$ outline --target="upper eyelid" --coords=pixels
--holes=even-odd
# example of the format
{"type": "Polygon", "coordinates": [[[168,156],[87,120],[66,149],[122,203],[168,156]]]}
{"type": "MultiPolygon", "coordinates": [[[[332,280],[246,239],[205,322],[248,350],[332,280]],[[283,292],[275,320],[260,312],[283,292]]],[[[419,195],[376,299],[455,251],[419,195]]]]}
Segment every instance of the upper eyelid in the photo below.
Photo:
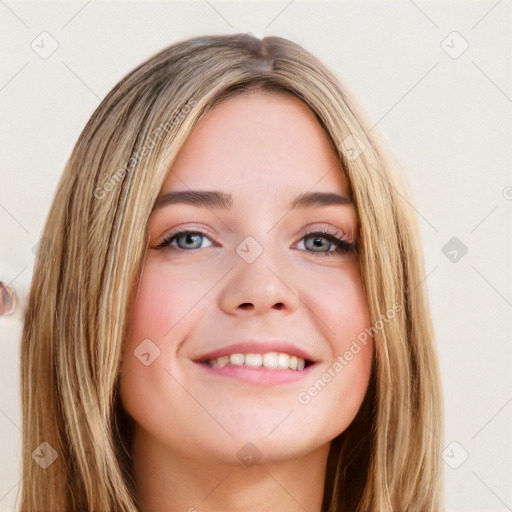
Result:
{"type": "Polygon", "coordinates": [[[209,237],[213,243],[213,235],[209,232],[203,229],[185,227],[181,228],[177,227],[175,230],[171,230],[160,237],[155,243],[155,248],[171,238],[181,235],[185,233],[197,233],[209,237]]]}

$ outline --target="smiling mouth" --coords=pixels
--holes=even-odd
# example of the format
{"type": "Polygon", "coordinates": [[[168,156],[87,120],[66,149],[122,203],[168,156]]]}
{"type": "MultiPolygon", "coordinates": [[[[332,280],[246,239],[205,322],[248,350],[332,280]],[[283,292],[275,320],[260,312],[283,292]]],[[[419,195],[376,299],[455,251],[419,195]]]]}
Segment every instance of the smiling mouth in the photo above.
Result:
{"type": "Polygon", "coordinates": [[[301,371],[315,363],[314,362],[297,356],[278,352],[268,352],[266,353],[235,353],[214,358],[208,359],[202,359],[198,361],[212,368],[222,368],[226,366],[236,366],[256,368],[262,368],[272,370],[284,370],[301,371]]]}

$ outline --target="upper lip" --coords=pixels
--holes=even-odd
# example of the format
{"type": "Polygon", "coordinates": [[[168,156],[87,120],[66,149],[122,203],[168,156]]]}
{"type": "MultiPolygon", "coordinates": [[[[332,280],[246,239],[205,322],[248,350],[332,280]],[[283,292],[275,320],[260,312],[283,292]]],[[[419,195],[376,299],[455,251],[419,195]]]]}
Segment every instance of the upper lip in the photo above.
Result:
{"type": "Polygon", "coordinates": [[[297,346],[290,342],[282,340],[256,340],[252,339],[224,346],[213,350],[203,354],[194,360],[197,362],[209,359],[215,359],[222,356],[226,356],[237,353],[251,353],[262,354],[270,352],[286,353],[295,356],[300,357],[305,360],[313,363],[317,361],[312,355],[305,350],[297,346]]]}

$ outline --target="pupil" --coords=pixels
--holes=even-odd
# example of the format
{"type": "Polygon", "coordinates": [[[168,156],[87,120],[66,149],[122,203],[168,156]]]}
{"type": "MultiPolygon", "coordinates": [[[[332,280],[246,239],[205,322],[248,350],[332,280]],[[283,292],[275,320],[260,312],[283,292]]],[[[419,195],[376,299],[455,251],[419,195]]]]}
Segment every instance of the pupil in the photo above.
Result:
{"type": "Polygon", "coordinates": [[[324,245],[325,245],[325,241],[324,241],[323,237],[317,237],[310,240],[314,241],[313,242],[313,248],[321,248],[323,244],[324,245]]]}
{"type": "Polygon", "coordinates": [[[189,246],[192,245],[193,247],[197,247],[199,242],[200,245],[200,241],[199,237],[202,235],[198,235],[189,234],[185,235],[184,234],[183,238],[185,241],[185,246],[191,247],[189,246]],[[198,239],[196,243],[194,243],[194,238],[198,239]]]}

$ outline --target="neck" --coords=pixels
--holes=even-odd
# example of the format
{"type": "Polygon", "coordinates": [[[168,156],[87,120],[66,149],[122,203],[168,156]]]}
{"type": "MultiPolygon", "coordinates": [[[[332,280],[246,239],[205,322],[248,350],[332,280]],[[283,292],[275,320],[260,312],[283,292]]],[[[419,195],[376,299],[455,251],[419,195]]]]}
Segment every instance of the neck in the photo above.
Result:
{"type": "Polygon", "coordinates": [[[305,512],[321,512],[329,444],[323,445],[314,451],[300,457],[280,462],[245,465],[241,463],[218,462],[206,457],[190,457],[165,450],[149,436],[136,428],[132,452],[134,474],[137,490],[138,502],[143,512],[239,512],[305,512]]]}

